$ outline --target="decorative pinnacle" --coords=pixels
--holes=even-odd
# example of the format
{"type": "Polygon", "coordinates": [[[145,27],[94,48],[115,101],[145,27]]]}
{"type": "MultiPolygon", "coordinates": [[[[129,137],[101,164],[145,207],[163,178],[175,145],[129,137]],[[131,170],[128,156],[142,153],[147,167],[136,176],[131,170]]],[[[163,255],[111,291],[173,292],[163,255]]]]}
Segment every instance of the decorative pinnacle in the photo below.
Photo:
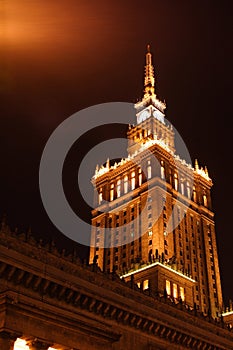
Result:
{"type": "Polygon", "coordinates": [[[195,169],[196,171],[199,170],[199,166],[198,161],[199,160],[195,159],[195,169]]]}
{"type": "Polygon", "coordinates": [[[145,75],[144,86],[145,88],[144,93],[145,91],[144,97],[154,95],[154,87],[155,83],[154,72],[154,68],[152,62],[152,55],[150,51],[150,46],[148,43],[147,48],[146,58],[145,75]]]}

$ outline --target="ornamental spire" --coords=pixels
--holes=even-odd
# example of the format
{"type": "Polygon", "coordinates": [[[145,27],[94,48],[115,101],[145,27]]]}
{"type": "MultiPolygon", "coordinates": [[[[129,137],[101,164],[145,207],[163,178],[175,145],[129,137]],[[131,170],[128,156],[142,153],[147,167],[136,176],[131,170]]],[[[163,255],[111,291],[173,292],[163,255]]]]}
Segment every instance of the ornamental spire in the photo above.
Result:
{"type": "Polygon", "coordinates": [[[155,83],[154,72],[154,68],[152,62],[152,55],[150,51],[150,46],[148,43],[147,47],[146,60],[145,73],[144,88],[144,97],[151,96],[155,95],[154,94],[154,87],[155,83]]]}

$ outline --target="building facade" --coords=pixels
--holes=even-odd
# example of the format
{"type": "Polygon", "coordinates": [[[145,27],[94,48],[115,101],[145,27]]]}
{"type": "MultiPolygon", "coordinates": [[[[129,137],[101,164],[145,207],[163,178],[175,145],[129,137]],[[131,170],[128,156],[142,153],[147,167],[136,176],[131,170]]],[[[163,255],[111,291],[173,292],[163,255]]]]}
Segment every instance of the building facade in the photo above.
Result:
{"type": "Polygon", "coordinates": [[[64,251],[59,252],[53,242],[37,241],[30,232],[26,233],[10,229],[4,219],[0,225],[0,350],[180,350],[184,349],[207,350],[233,350],[232,306],[220,317],[216,317],[222,306],[222,301],[214,225],[210,194],[212,183],[206,170],[200,169],[197,163],[194,169],[175,154],[174,130],[164,117],[165,104],[158,100],[154,90],[155,84],[151,53],[147,50],[144,98],[136,104],[137,124],[128,129],[128,157],[112,167],[109,162],[98,170],[93,179],[98,189],[95,208],[93,212],[90,259],[90,265],[82,264],[75,251],[69,254],[64,251]]]}
{"type": "Polygon", "coordinates": [[[148,289],[157,294],[167,293],[169,297],[182,301],[206,314],[210,314],[214,317],[218,317],[222,311],[222,294],[216,240],[214,217],[211,201],[211,193],[212,181],[209,176],[207,169],[200,168],[196,160],[194,168],[176,152],[176,135],[171,124],[165,118],[165,103],[159,100],[155,92],[155,78],[151,52],[148,46],[146,57],[144,88],[143,98],[135,104],[135,113],[136,125],[130,125],[127,133],[128,143],[128,157],[113,165],[109,161],[96,170],[93,182],[97,189],[97,194],[93,211],[90,258],[90,262],[97,261],[100,268],[105,272],[115,272],[127,281],[133,278],[139,288],[148,289]]]}
{"type": "Polygon", "coordinates": [[[142,290],[133,283],[124,281],[115,274],[101,272],[96,264],[86,265],[81,263],[76,253],[59,252],[53,242],[47,243],[36,241],[31,233],[16,232],[3,223],[0,227],[0,350],[7,350],[154,350],[180,350],[184,349],[207,350],[233,350],[233,332],[220,320],[215,320],[194,309],[188,307],[182,303],[177,303],[164,296],[155,295],[148,290],[142,290]]]}

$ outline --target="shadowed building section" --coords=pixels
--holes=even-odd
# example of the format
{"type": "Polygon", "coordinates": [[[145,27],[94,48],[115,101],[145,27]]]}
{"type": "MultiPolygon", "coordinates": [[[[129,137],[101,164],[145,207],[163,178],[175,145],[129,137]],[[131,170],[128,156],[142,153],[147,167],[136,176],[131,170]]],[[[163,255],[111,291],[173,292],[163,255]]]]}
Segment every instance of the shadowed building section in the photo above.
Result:
{"type": "MultiPolygon", "coordinates": [[[[201,349],[218,350],[233,349],[233,332],[220,320],[215,320],[181,302],[177,303],[165,295],[161,296],[152,292],[147,287],[143,290],[131,281],[126,282],[113,273],[107,274],[100,271],[96,264],[87,266],[82,264],[75,254],[67,255],[58,252],[54,245],[36,241],[31,234],[12,232],[5,223],[0,230],[0,350],[103,350],[116,350],[120,349],[151,350],[201,349]]],[[[164,266],[157,265],[160,269],[158,278],[162,277],[164,266]]]]}

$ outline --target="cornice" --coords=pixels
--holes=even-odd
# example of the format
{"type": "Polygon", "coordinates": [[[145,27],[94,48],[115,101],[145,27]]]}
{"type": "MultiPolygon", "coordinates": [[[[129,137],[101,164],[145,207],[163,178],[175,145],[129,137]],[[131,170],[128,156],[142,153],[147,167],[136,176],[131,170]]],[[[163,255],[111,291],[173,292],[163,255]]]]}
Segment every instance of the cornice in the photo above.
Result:
{"type": "Polygon", "coordinates": [[[37,300],[46,299],[51,303],[64,303],[74,310],[85,310],[103,319],[110,320],[145,333],[154,335],[174,343],[179,342],[184,346],[189,346],[193,348],[198,344],[203,348],[216,349],[225,349],[223,335],[226,342],[233,341],[233,335],[228,331],[220,327],[212,321],[207,322],[204,316],[195,316],[194,311],[189,310],[183,305],[177,305],[163,298],[148,295],[139,291],[136,287],[132,289],[115,275],[102,273],[96,266],[85,267],[81,265],[52,254],[44,249],[23,241],[22,238],[12,237],[1,231],[0,236],[0,275],[2,281],[7,281],[8,289],[13,291],[18,289],[19,284],[23,294],[27,294],[37,300]],[[221,336],[216,339],[220,345],[214,347],[214,342],[205,338],[206,334],[202,334],[202,327],[208,333],[207,337],[216,336],[217,332],[221,336]],[[194,327],[193,336],[188,332],[189,327],[194,327]]]}

